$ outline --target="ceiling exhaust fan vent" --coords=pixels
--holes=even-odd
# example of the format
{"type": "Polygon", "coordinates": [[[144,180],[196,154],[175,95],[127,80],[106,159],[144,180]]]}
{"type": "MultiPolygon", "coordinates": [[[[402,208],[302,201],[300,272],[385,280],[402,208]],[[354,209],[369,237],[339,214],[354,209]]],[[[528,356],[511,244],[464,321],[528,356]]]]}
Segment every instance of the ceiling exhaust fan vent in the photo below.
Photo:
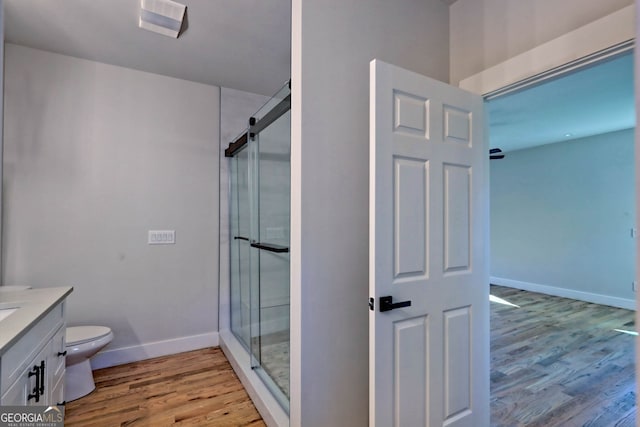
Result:
{"type": "Polygon", "coordinates": [[[177,38],[182,27],[186,6],[182,4],[169,0],[141,0],[141,6],[139,23],[138,27],[170,37],[177,38]]]}

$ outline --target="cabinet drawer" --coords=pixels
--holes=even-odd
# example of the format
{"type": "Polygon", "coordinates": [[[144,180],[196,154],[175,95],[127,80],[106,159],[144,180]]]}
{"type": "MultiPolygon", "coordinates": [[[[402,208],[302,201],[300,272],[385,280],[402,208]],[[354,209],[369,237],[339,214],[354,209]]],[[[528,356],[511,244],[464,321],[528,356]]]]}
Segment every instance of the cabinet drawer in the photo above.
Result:
{"type": "Polygon", "coordinates": [[[16,381],[22,372],[28,371],[29,365],[36,357],[43,347],[64,324],[64,303],[60,303],[29,329],[0,359],[0,396],[4,395],[10,385],[16,381]]]}

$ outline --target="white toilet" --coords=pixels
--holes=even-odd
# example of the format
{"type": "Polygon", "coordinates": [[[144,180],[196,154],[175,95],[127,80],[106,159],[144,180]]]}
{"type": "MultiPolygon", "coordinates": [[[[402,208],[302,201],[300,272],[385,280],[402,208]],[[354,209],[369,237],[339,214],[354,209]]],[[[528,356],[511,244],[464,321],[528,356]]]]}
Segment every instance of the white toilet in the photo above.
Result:
{"type": "Polygon", "coordinates": [[[113,340],[113,334],[110,328],[102,326],[74,326],[66,328],[66,362],[65,385],[64,393],[66,402],[75,400],[88,394],[95,389],[95,385],[89,359],[113,340]]]}

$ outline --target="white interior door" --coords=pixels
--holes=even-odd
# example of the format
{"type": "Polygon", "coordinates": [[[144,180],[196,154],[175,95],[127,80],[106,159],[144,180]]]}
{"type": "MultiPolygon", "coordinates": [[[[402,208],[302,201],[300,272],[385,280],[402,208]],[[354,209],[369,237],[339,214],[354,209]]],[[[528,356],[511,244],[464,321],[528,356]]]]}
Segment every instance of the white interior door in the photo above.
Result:
{"type": "Polygon", "coordinates": [[[489,298],[488,251],[488,146],[484,140],[485,126],[482,97],[374,59],[370,68],[370,323],[370,426],[456,426],[482,427],[489,425],[489,298]],[[380,298],[389,296],[399,307],[385,312],[380,298]],[[402,307],[404,301],[410,301],[412,305],[402,307]]]}

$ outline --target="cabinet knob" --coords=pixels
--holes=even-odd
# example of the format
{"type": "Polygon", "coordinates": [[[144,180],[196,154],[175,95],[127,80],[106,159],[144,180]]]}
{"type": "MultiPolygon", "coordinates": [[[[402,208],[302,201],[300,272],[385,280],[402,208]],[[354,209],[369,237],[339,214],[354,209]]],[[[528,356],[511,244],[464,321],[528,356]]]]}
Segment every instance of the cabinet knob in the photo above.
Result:
{"type": "Polygon", "coordinates": [[[62,352],[58,352],[57,355],[59,357],[63,357],[67,355],[67,351],[66,350],[62,352]]]}

